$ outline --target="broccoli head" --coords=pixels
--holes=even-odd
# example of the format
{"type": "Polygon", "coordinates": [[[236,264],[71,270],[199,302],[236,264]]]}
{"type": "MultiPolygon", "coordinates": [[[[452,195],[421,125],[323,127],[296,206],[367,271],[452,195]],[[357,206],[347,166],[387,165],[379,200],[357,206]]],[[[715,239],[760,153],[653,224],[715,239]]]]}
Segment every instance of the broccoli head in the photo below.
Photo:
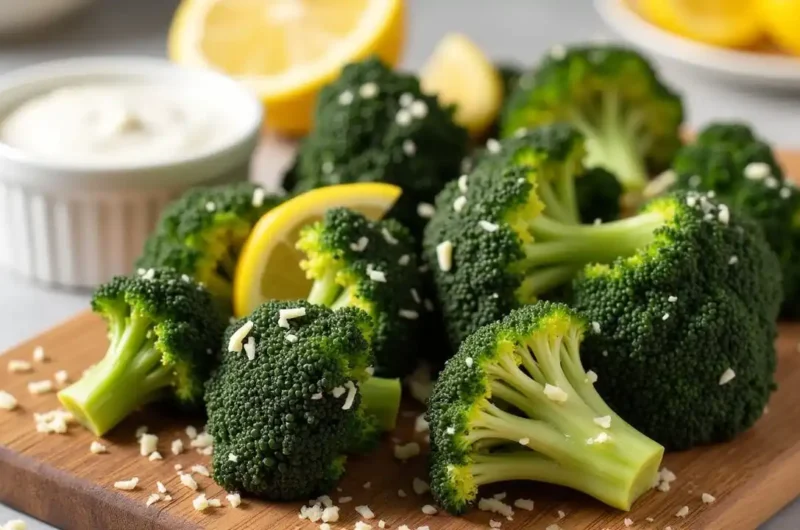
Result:
{"type": "MultiPolygon", "coordinates": [[[[568,284],[584,265],[597,262],[608,263],[621,256],[630,256],[653,240],[655,230],[672,216],[671,203],[655,203],[641,214],[627,219],[596,225],[581,225],[573,222],[575,189],[572,175],[583,173],[579,155],[581,143],[571,136],[563,136],[564,142],[546,142],[518,152],[511,164],[495,163],[491,160],[480,160],[469,175],[447,186],[437,198],[436,212],[425,231],[424,256],[432,270],[451,342],[455,347],[477,328],[499,319],[518,306],[534,302],[559,287],[568,284]]],[[[543,133],[548,140],[559,137],[543,133]]]]}
{"type": "Polygon", "coordinates": [[[793,317],[800,315],[800,270],[797,266],[800,255],[800,194],[794,184],[784,178],[783,172],[768,144],[758,139],[750,128],[740,123],[719,122],[710,125],[700,132],[695,143],[682,147],[673,162],[673,177],[677,188],[712,192],[731,207],[751,217],[760,225],[770,246],[780,259],[783,278],[784,294],[782,315],[793,317]]]}
{"type": "Polygon", "coordinates": [[[540,302],[514,311],[500,321],[480,328],[463,343],[458,353],[448,361],[434,388],[428,411],[431,436],[430,472],[432,493],[439,504],[452,513],[461,513],[475,500],[479,486],[502,481],[529,480],[562,485],[588,494],[616,508],[627,510],[640,495],[651,488],[665,449],[624,422],[603,400],[594,388],[595,373],[584,370],[581,358],[581,343],[587,328],[587,320],[564,305],[540,302]]]}
{"type": "Polygon", "coordinates": [[[103,359],[91,368],[76,382],[59,392],[58,397],[64,407],[97,436],[103,435],[136,409],[153,401],[170,400],[184,408],[196,408],[201,404],[204,384],[216,362],[216,352],[222,327],[209,293],[187,276],[167,268],[146,270],[132,277],[117,277],[95,290],[91,308],[106,321],[108,327],[109,347],[103,359]]]}
{"type": "Polygon", "coordinates": [[[744,216],[698,192],[682,192],[654,201],[672,212],[672,219],[657,230],[654,242],[630,257],[618,259],[609,265],[590,265],[574,284],[575,307],[590,319],[595,330],[584,341],[584,363],[598,374],[598,391],[614,409],[632,425],[672,451],[707,443],[727,440],[751,426],[760,417],[774,387],[776,320],[781,299],[780,269],[775,255],[768,247],[758,226],[744,216]]]}
{"type": "Polygon", "coordinates": [[[344,308],[336,311],[302,301],[264,303],[247,318],[234,322],[225,332],[221,366],[208,382],[205,396],[209,431],[214,438],[213,479],[225,489],[245,492],[271,500],[291,500],[306,499],[328,491],[345,471],[346,454],[364,451],[374,446],[382,429],[393,427],[400,401],[400,383],[370,377],[368,369],[374,362],[370,346],[372,319],[358,308],[344,308]]]}
{"type": "Polygon", "coordinates": [[[572,123],[587,137],[588,167],[601,166],[611,171],[628,191],[640,191],[646,185],[649,175],[666,169],[680,145],[679,128],[683,119],[682,99],[661,80],[651,64],[641,55],[630,49],[609,45],[555,47],[534,71],[523,75],[505,108],[502,123],[503,136],[510,136],[523,129],[560,121],[572,123]]]}
{"type": "Polygon", "coordinates": [[[419,202],[430,203],[446,182],[458,176],[461,163],[467,153],[468,139],[467,131],[453,122],[453,108],[440,105],[435,95],[423,94],[416,76],[391,70],[376,57],[344,66],[339,78],[322,89],[318,99],[313,129],[300,145],[295,169],[290,174],[295,185],[285,184],[293,193],[323,186],[343,183],[376,181],[394,184],[403,189],[403,194],[391,214],[417,234],[421,231],[425,221],[416,214],[419,202]]]}
{"type": "Polygon", "coordinates": [[[307,257],[299,264],[313,282],[308,298],[309,302],[335,308],[351,306],[360,308],[373,317],[375,323],[372,343],[376,359],[376,375],[391,377],[402,377],[414,368],[417,356],[420,319],[424,310],[420,293],[422,289],[413,240],[408,230],[395,220],[371,221],[356,212],[343,208],[329,209],[322,220],[302,229],[297,246],[307,257]]]}
{"type": "Polygon", "coordinates": [[[240,250],[252,228],[261,216],[279,203],[280,198],[266,194],[263,189],[251,183],[191,189],[165,209],[154,232],[147,241],[142,255],[136,265],[141,268],[170,267],[190,276],[206,286],[224,312],[230,314],[233,277],[240,250]]]}

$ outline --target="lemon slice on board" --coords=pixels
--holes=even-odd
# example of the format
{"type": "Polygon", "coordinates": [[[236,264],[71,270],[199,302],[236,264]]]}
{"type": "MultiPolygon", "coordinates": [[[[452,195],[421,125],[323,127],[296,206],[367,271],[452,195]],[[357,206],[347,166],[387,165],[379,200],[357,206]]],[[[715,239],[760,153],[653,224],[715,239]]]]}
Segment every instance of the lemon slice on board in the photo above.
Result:
{"type": "Polygon", "coordinates": [[[310,127],[315,98],[320,88],[337,77],[344,64],[375,54],[392,66],[398,62],[404,34],[403,0],[183,0],[173,20],[168,39],[168,51],[171,59],[183,65],[212,68],[236,77],[257,93],[268,107],[267,125],[280,132],[298,134],[306,133],[310,127]]]}
{"type": "Polygon", "coordinates": [[[800,56],[800,0],[761,0],[762,18],[769,36],[782,48],[789,53],[800,56]]]}
{"type": "Polygon", "coordinates": [[[490,126],[499,112],[503,96],[502,80],[498,71],[485,54],[468,38],[459,34],[449,34],[441,40],[421,72],[420,80],[423,91],[437,95],[442,104],[456,104],[455,121],[469,131],[471,135],[478,136],[490,126]]]}
{"type": "Polygon", "coordinates": [[[271,299],[285,300],[307,298],[311,283],[299,266],[303,254],[295,248],[301,228],[320,219],[328,209],[339,207],[350,208],[374,220],[382,218],[391,208],[401,195],[400,187],[382,183],[358,183],[332,186],[316,189],[295,197],[268,212],[258,221],[245,243],[238,260],[234,280],[234,311],[237,316],[247,315],[264,302],[271,299]]]}
{"type": "Polygon", "coordinates": [[[759,18],[759,0],[639,0],[636,4],[640,12],[651,21],[667,30],[698,41],[725,47],[740,47],[752,45],[758,41],[763,34],[759,18]]]}

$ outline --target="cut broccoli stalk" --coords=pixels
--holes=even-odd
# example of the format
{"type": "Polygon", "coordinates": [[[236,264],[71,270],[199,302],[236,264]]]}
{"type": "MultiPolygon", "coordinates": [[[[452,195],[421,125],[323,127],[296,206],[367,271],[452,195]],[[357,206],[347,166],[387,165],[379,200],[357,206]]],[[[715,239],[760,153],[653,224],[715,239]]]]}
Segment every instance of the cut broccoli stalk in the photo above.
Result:
{"type": "Polygon", "coordinates": [[[402,386],[399,378],[390,379],[372,376],[360,384],[360,389],[362,400],[362,407],[366,415],[372,417],[383,431],[389,431],[395,428],[400,406],[402,386]]]}
{"type": "Polygon", "coordinates": [[[575,185],[575,175],[582,171],[582,160],[573,161],[559,164],[545,164],[541,169],[542,174],[537,180],[537,191],[546,207],[546,211],[549,216],[566,223],[575,224],[580,223],[580,216],[575,185]]]}
{"type": "Polygon", "coordinates": [[[627,510],[638,496],[651,487],[663,454],[663,447],[629,426],[604,403],[584,370],[579,356],[580,336],[575,328],[562,335],[558,333],[541,334],[520,345],[509,343],[496,362],[484,367],[490,378],[491,397],[479,400],[470,414],[470,430],[464,435],[465,441],[471,444],[485,440],[509,444],[517,449],[495,453],[474,453],[469,468],[476,486],[501,481],[523,479],[559,484],[587,493],[614,507],[627,510]]]}
{"type": "Polygon", "coordinates": [[[619,94],[613,91],[604,91],[602,95],[601,112],[596,116],[588,116],[583,114],[580,109],[575,109],[572,116],[573,122],[586,138],[587,157],[586,162],[587,167],[602,167],[614,173],[628,191],[641,191],[649,181],[643,153],[649,151],[651,140],[647,133],[643,117],[634,110],[623,108],[619,94]]]}
{"type": "Polygon", "coordinates": [[[559,222],[545,216],[539,216],[529,221],[528,226],[534,242],[523,245],[525,256],[519,266],[524,270],[537,270],[541,267],[555,265],[571,269],[576,265],[592,263],[608,263],[619,257],[629,257],[654,240],[654,231],[665,223],[665,213],[653,211],[622,220],[596,225],[572,225],[559,222]]]}
{"type": "Polygon", "coordinates": [[[162,363],[162,353],[158,349],[157,338],[153,330],[153,321],[146,316],[134,312],[127,319],[123,312],[109,313],[110,345],[104,358],[94,366],[78,381],[59,393],[59,398],[64,407],[96,435],[101,435],[109,430],[136,409],[163,396],[174,381],[174,367],[165,367],[162,363]]]}

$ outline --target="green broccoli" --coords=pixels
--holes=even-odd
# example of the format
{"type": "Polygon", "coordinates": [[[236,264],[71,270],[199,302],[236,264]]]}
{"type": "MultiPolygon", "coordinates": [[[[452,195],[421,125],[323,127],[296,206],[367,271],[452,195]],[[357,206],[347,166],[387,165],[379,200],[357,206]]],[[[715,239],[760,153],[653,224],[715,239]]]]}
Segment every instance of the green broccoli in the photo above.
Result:
{"type": "Polygon", "coordinates": [[[666,169],[680,145],[679,129],[683,119],[683,108],[680,96],[665,85],[649,62],[634,50],[610,45],[591,45],[566,48],[560,46],[551,50],[536,70],[523,76],[505,108],[502,123],[503,136],[511,136],[519,130],[564,120],[575,125],[587,138],[588,167],[601,166],[614,173],[628,192],[642,191],[650,175],[666,169]]]}
{"type": "Polygon", "coordinates": [[[208,383],[205,397],[209,421],[208,428],[214,439],[213,479],[227,491],[242,491],[271,500],[291,500],[306,499],[328,491],[345,471],[346,454],[363,452],[375,446],[381,430],[393,428],[400,403],[400,381],[370,377],[368,368],[375,362],[369,346],[373,319],[357,308],[345,308],[335,311],[303,301],[265,303],[246,318],[235,322],[225,331],[222,364],[208,383]]]}
{"type": "MultiPolygon", "coordinates": [[[[449,184],[437,198],[436,212],[425,231],[424,256],[432,270],[451,342],[456,347],[475,330],[502,317],[519,305],[532,303],[556,288],[568,284],[585,264],[597,262],[609,263],[618,257],[631,255],[654,239],[654,231],[669,219],[673,205],[668,202],[655,203],[639,216],[599,225],[579,225],[571,221],[574,210],[574,184],[572,175],[584,173],[580,162],[581,142],[572,136],[552,135],[553,127],[528,132],[529,140],[542,134],[543,142],[530,142],[530,147],[517,152],[509,164],[497,163],[492,159],[480,159],[472,173],[458,182],[449,184]],[[452,260],[447,259],[448,248],[452,248],[452,260]],[[553,205],[562,206],[561,210],[553,209],[553,205]]],[[[501,143],[499,156],[505,151],[501,143]]]]}
{"type": "Polygon", "coordinates": [[[281,199],[266,193],[258,185],[249,183],[191,189],[165,209],[154,232],[147,241],[142,255],[137,262],[137,267],[143,268],[160,267],[171,267],[194,278],[206,286],[224,312],[231,315],[232,284],[239,252],[252,228],[261,216],[279,203],[281,199]]]}
{"type": "Polygon", "coordinates": [[[419,326],[425,310],[421,296],[422,289],[413,240],[407,229],[395,220],[371,221],[356,212],[342,208],[327,210],[323,219],[302,229],[297,245],[307,258],[299,264],[313,282],[308,298],[309,302],[335,308],[350,306],[358,307],[374,318],[375,326],[372,342],[377,364],[375,368],[377,376],[402,377],[414,369],[419,349],[419,326]]]}
{"type": "Polygon", "coordinates": [[[462,513],[475,499],[480,486],[502,481],[529,480],[562,485],[588,494],[616,508],[628,510],[639,495],[652,488],[665,449],[624,422],[603,400],[594,389],[595,373],[584,370],[581,360],[581,343],[587,327],[587,320],[564,305],[540,302],[514,311],[500,321],[480,328],[463,343],[459,351],[447,364],[434,388],[428,412],[431,436],[430,476],[432,492],[437,503],[452,513],[462,513]]]}
{"type": "Polygon", "coordinates": [[[290,181],[283,185],[296,193],[323,186],[343,183],[377,181],[399,185],[403,190],[403,195],[390,213],[416,234],[420,234],[425,222],[417,213],[418,203],[431,203],[446,182],[457,177],[468,147],[467,131],[453,122],[453,108],[441,106],[435,96],[422,93],[416,76],[393,71],[377,58],[370,58],[344,67],[338,79],[322,89],[317,102],[314,128],[300,145],[294,170],[289,172],[290,181]]]}
{"type": "Polygon", "coordinates": [[[655,232],[655,240],[631,257],[618,260],[609,265],[591,265],[574,283],[575,307],[590,319],[595,331],[584,341],[584,363],[598,374],[598,390],[612,408],[632,425],[670,450],[686,449],[701,444],[727,440],[751,426],[760,417],[774,387],[776,322],[781,299],[780,269],[777,259],[764,240],[762,232],[754,222],[703,194],[689,191],[658,199],[654,202],[672,211],[672,218],[655,232]]]}
{"type": "Polygon", "coordinates": [[[783,172],[768,144],[758,139],[750,128],[740,123],[713,123],[701,131],[695,143],[682,147],[673,162],[673,176],[677,188],[711,191],[732,208],[750,216],[760,225],[769,244],[779,257],[783,276],[784,293],[783,316],[800,316],[800,269],[796,266],[800,258],[800,194],[794,184],[784,178],[783,172]]]}
{"type": "Polygon", "coordinates": [[[95,291],[92,301],[92,310],[104,318],[108,326],[109,348],[103,359],[89,370],[78,381],[57,393],[64,407],[98,437],[106,433],[136,409],[150,402],[170,399],[184,408],[196,408],[201,405],[204,384],[216,362],[216,351],[222,328],[210,295],[190,278],[170,269],[150,269],[130,277],[117,277],[95,291]]]}

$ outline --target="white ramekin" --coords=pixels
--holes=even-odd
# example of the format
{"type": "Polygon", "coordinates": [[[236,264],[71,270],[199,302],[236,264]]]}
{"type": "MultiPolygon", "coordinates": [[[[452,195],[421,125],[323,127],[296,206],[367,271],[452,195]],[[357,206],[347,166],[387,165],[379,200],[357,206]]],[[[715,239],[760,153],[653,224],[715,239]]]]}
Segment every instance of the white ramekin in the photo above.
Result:
{"type": "Polygon", "coordinates": [[[0,77],[0,121],[25,100],[63,86],[101,82],[150,82],[173,85],[177,91],[189,87],[207,91],[209,101],[224,101],[228,112],[235,120],[236,134],[232,142],[210,153],[154,164],[108,166],[56,164],[36,158],[0,142],[0,264],[40,282],[69,287],[93,287],[115,275],[129,273],[161,211],[170,200],[192,186],[247,180],[251,156],[259,139],[262,117],[262,106],[255,96],[230,78],[214,72],[182,68],[163,60],[146,58],[108,57],[74,59],[45,63],[15,71],[0,77]]]}

